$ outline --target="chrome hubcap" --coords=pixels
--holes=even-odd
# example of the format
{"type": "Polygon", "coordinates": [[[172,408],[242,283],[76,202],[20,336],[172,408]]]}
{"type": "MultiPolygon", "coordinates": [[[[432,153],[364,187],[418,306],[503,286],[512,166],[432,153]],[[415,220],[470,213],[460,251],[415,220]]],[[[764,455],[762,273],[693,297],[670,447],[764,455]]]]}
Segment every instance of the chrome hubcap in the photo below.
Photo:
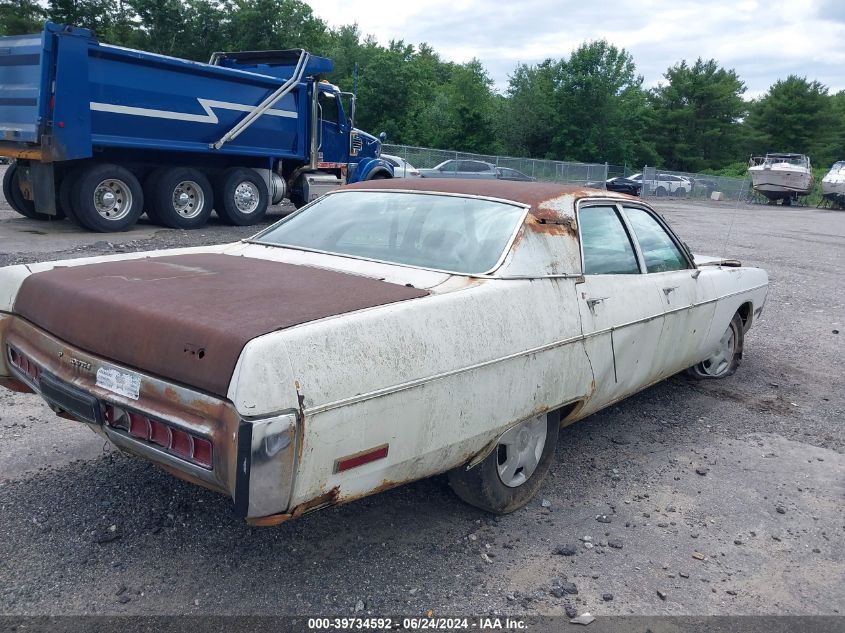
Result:
{"type": "Polygon", "coordinates": [[[237,185],[234,194],[235,205],[239,211],[245,214],[253,213],[257,210],[259,203],[259,190],[253,183],[244,181],[237,185]]]}
{"type": "Polygon", "coordinates": [[[736,338],[733,328],[730,325],[721,338],[719,344],[718,350],[710,357],[701,363],[701,370],[708,375],[713,376],[717,376],[727,371],[735,354],[736,338]]]}
{"type": "Polygon", "coordinates": [[[520,486],[528,480],[536,469],[542,455],[546,440],[547,432],[546,415],[539,415],[520,424],[506,432],[502,437],[497,448],[498,454],[497,468],[500,479],[505,486],[512,487],[520,486]]]}
{"type": "Polygon", "coordinates": [[[178,215],[184,218],[189,219],[196,217],[202,212],[205,206],[205,197],[202,189],[195,181],[182,181],[174,188],[172,204],[175,210],[178,215]]]}
{"type": "Polygon", "coordinates": [[[112,221],[120,220],[127,216],[132,208],[133,198],[129,186],[123,181],[116,179],[108,179],[99,183],[95,189],[93,197],[93,202],[96,212],[105,219],[112,221]]]}

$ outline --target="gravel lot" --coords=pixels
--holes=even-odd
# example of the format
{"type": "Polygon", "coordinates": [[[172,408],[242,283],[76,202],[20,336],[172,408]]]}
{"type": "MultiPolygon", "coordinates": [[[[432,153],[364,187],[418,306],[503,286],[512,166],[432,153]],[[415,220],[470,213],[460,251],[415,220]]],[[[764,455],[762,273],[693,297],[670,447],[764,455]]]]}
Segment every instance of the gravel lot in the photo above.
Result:
{"type": "MultiPolygon", "coordinates": [[[[671,200],[655,204],[696,252],[734,257],[769,270],[772,285],[763,318],[748,334],[742,368],[730,379],[703,383],[676,377],[561,431],[554,469],[534,503],[511,515],[495,519],[457,501],[443,477],[418,482],[345,506],[321,511],[275,528],[251,528],[233,516],[228,499],[177,480],[143,461],[112,452],[87,428],[55,417],[35,396],[0,392],[0,614],[421,614],[560,614],[570,611],[604,614],[836,614],[845,612],[845,455],[843,367],[845,306],[845,212],[671,200]]],[[[0,265],[127,251],[232,241],[256,231],[213,224],[196,232],[173,231],[142,224],[121,236],[84,233],[65,222],[42,223],[21,219],[5,206],[0,207],[0,265]]]]}

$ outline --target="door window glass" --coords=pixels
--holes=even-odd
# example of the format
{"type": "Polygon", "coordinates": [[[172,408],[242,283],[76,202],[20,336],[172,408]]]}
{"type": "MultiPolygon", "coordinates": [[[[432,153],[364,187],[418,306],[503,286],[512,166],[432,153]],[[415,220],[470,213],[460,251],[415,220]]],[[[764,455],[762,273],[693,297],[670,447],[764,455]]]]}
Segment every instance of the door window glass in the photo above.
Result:
{"type": "Polygon", "coordinates": [[[318,96],[318,101],[321,111],[322,117],[325,122],[337,124],[339,121],[339,114],[337,102],[337,98],[323,91],[319,91],[318,96]]]}
{"type": "Polygon", "coordinates": [[[688,265],[682,253],[670,236],[656,219],[649,213],[643,209],[630,207],[625,209],[626,216],[631,225],[642,252],[648,273],[663,272],[688,269],[688,265]]]}
{"type": "Polygon", "coordinates": [[[608,206],[583,207],[579,213],[579,221],[584,260],[584,274],[638,274],[640,271],[631,241],[614,207],[608,206]]]}

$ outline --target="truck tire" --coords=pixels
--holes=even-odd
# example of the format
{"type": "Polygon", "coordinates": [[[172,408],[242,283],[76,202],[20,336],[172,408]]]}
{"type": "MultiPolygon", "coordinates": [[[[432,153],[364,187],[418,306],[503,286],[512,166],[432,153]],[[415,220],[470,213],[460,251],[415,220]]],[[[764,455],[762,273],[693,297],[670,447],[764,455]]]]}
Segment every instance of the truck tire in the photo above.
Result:
{"type": "Polygon", "coordinates": [[[137,220],[143,210],[143,192],[139,181],[132,172],[118,165],[105,163],[91,165],[83,168],[80,179],[72,192],[71,198],[75,213],[81,224],[92,231],[103,232],[116,232],[128,230],[137,220]]]}
{"type": "Polygon", "coordinates": [[[68,219],[77,225],[85,228],[79,220],[73,207],[73,193],[78,183],[83,170],[83,167],[76,167],[66,174],[62,179],[59,188],[59,207],[68,219]]]}
{"type": "Polygon", "coordinates": [[[3,194],[12,209],[20,215],[30,219],[45,221],[56,219],[61,219],[65,216],[60,209],[57,209],[57,215],[53,216],[46,214],[36,212],[34,202],[26,199],[24,197],[19,185],[17,167],[16,163],[12,163],[7,168],[3,178],[3,194]]]}
{"type": "Polygon", "coordinates": [[[212,211],[214,197],[211,185],[205,175],[197,169],[185,167],[168,167],[155,170],[146,180],[145,187],[146,213],[153,222],[172,228],[183,229],[195,229],[205,225],[212,211]]]}
{"type": "Polygon", "coordinates": [[[462,466],[448,472],[449,485],[458,497],[471,505],[495,514],[506,514],[525,506],[537,492],[553,462],[560,425],[560,416],[555,413],[539,415],[519,423],[502,435],[501,442],[484,460],[469,470],[462,466]]]}
{"type": "Polygon", "coordinates": [[[238,226],[245,226],[255,224],[261,221],[265,215],[269,204],[269,191],[263,178],[253,169],[236,167],[225,170],[216,179],[213,197],[215,202],[215,208],[221,220],[226,223],[238,226]]]}

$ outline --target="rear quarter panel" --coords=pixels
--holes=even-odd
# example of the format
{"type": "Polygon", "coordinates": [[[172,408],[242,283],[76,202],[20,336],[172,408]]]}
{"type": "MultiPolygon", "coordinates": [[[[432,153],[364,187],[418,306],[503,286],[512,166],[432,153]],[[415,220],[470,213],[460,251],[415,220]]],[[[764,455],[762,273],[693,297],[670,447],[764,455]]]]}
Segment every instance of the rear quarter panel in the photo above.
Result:
{"type": "Polygon", "coordinates": [[[531,281],[475,280],[468,288],[314,322],[253,340],[246,348],[234,377],[232,397],[238,409],[261,415],[292,406],[291,383],[298,384],[301,401],[301,452],[292,501],[294,506],[330,493],[334,501],[347,501],[375,491],[438,473],[467,462],[513,423],[586,396],[592,391],[592,374],[583,347],[574,283],[570,278],[531,281]],[[335,460],[388,443],[388,457],[343,473],[334,473],[335,460]]]}

